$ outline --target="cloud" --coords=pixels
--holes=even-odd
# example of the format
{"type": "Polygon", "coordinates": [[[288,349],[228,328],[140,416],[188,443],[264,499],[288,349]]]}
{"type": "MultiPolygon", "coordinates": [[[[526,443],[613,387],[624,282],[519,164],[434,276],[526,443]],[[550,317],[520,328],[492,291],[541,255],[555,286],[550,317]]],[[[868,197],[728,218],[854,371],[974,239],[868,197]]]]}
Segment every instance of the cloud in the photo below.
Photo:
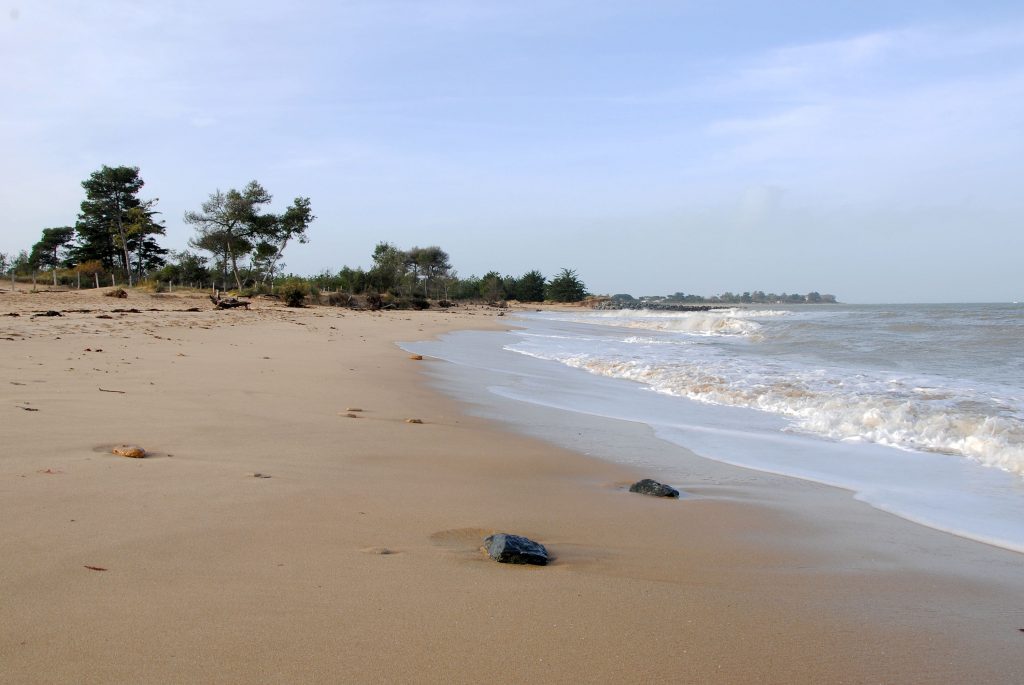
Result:
{"type": "Polygon", "coordinates": [[[817,88],[847,80],[849,76],[883,64],[914,33],[890,31],[871,33],[838,40],[778,48],[767,53],[753,63],[739,67],[723,87],[736,91],[777,91],[782,89],[799,92],[811,87],[817,88]]]}
{"type": "Polygon", "coordinates": [[[918,29],[873,33],[843,40],[777,49],[725,72],[714,92],[719,103],[749,102],[739,115],[709,120],[704,131],[716,144],[710,169],[720,175],[738,174],[799,187],[805,193],[869,201],[900,196],[909,201],[951,201],[969,184],[976,193],[978,183],[962,184],[956,178],[965,167],[982,176],[987,165],[992,177],[980,183],[997,196],[1006,189],[1005,165],[1024,154],[1024,57],[1016,30],[957,32],[947,29],[918,29]]]}

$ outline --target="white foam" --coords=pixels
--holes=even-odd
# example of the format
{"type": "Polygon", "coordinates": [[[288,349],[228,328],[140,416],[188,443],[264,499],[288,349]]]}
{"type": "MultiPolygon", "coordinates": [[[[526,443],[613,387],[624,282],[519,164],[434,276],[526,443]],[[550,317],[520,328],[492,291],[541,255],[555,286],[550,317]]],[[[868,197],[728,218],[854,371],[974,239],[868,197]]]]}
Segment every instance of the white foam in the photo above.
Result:
{"type": "Polygon", "coordinates": [[[846,374],[840,371],[767,363],[763,360],[745,360],[701,350],[678,348],[678,353],[668,357],[665,352],[634,349],[657,346],[665,340],[630,337],[619,341],[627,347],[610,347],[607,340],[591,345],[563,345],[556,347],[516,344],[506,347],[511,351],[557,362],[598,375],[638,382],[657,392],[709,404],[750,408],[786,417],[792,430],[836,440],[865,441],[902,449],[952,454],[1024,477],[1024,414],[1015,398],[982,393],[973,388],[921,383],[919,377],[906,378],[866,373],[846,374]]]}
{"type": "Polygon", "coordinates": [[[756,336],[762,326],[754,320],[760,316],[772,316],[778,313],[768,311],[760,312],[737,309],[724,309],[704,311],[668,312],[645,310],[621,310],[569,315],[556,315],[548,318],[576,323],[670,332],[694,335],[719,336],[756,336]]]}

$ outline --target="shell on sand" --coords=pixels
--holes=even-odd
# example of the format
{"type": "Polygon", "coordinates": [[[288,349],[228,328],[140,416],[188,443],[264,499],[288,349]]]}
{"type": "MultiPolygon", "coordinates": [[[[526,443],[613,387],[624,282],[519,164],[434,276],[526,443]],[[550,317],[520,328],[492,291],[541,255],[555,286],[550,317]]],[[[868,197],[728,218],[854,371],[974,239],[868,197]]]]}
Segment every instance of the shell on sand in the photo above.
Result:
{"type": "Polygon", "coordinates": [[[118,445],[111,450],[113,454],[125,457],[134,458],[140,458],[145,457],[146,451],[141,447],[134,445],[118,445]]]}
{"type": "Polygon", "coordinates": [[[409,418],[405,420],[406,423],[415,424],[421,424],[424,422],[420,419],[416,418],[409,418]]]}
{"type": "Polygon", "coordinates": [[[412,360],[423,360],[423,356],[418,354],[415,354],[408,357],[412,360]]]}

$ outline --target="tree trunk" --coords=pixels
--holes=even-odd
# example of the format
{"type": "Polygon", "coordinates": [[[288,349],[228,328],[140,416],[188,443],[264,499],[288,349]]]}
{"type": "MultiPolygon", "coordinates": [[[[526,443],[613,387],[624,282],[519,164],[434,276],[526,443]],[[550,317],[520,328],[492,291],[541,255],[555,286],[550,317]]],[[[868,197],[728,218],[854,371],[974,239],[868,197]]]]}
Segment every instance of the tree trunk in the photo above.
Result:
{"type": "Polygon", "coordinates": [[[264,283],[269,282],[273,282],[274,273],[276,269],[276,264],[282,255],[285,248],[288,242],[288,238],[285,238],[276,253],[273,259],[270,263],[266,277],[264,279],[264,283]]]}
{"type": "Polygon", "coordinates": [[[242,288],[237,265],[237,261],[232,248],[230,237],[227,243],[227,249],[231,264],[233,273],[238,290],[241,290],[242,288]]]}
{"type": "Polygon", "coordinates": [[[130,255],[127,244],[127,240],[120,217],[118,217],[118,229],[124,255],[124,263],[127,276],[128,286],[131,287],[132,283],[132,275],[130,255]]]}

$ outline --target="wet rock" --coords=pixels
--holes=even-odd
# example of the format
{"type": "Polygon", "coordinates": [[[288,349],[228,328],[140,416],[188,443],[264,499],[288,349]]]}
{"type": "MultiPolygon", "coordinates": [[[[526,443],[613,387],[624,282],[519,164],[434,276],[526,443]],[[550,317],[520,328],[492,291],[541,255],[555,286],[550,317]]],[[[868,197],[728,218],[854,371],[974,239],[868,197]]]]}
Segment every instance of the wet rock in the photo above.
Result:
{"type": "Polygon", "coordinates": [[[512,534],[498,533],[485,538],[484,545],[489,557],[501,563],[540,565],[547,565],[549,558],[546,548],[541,544],[522,536],[512,534]]]}
{"type": "Polygon", "coordinates": [[[658,497],[679,498],[679,492],[673,488],[669,486],[651,479],[643,479],[630,486],[629,491],[635,493],[651,496],[658,497]]]}

